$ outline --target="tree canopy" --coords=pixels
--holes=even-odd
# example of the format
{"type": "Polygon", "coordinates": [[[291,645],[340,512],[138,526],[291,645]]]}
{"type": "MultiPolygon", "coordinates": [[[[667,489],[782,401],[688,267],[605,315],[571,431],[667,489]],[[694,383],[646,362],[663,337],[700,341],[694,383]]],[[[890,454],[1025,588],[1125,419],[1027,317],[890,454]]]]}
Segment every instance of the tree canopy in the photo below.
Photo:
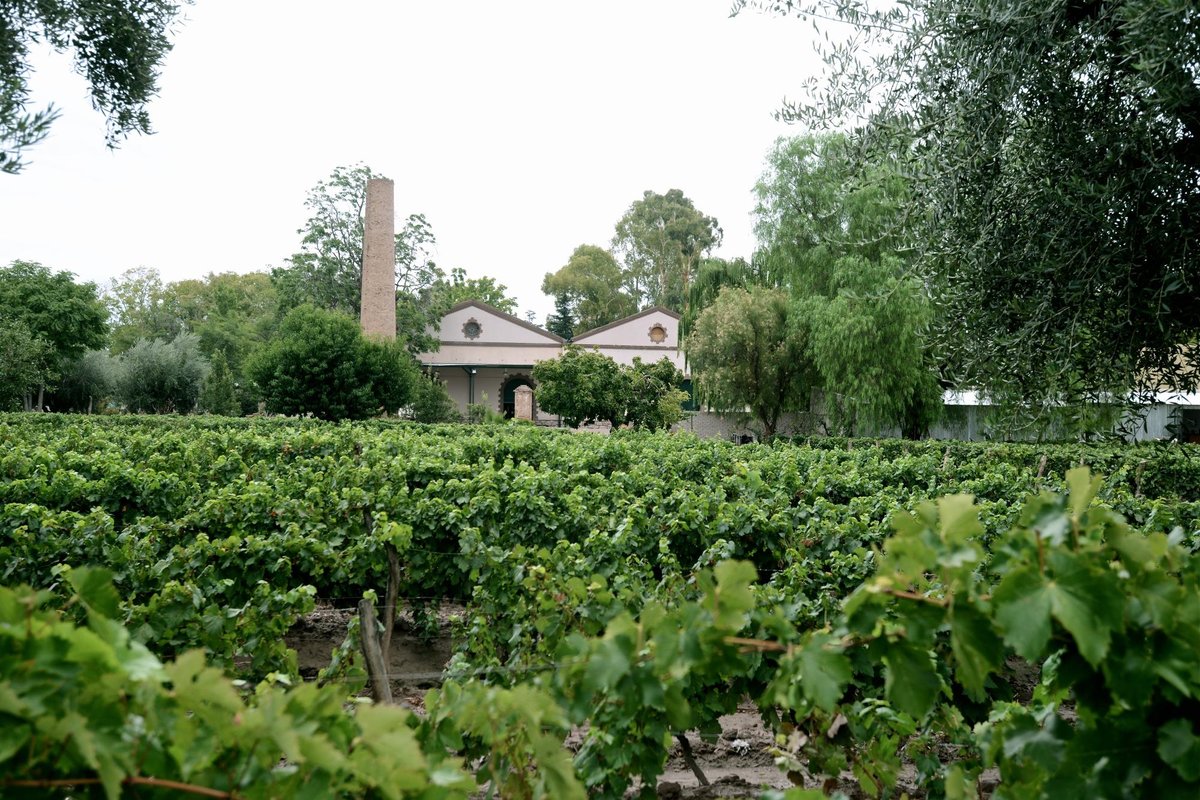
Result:
{"type": "Polygon", "coordinates": [[[785,107],[783,115],[814,127],[853,126],[857,151],[863,159],[898,158],[911,183],[905,203],[917,265],[938,309],[938,344],[961,383],[1024,400],[1123,397],[1132,390],[1193,389],[1200,375],[1194,368],[1200,336],[1200,258],[1194,245],[1200,231],[1200,10],[1192,0],[916,0],[874,12],[855,2],[762,2],[777,11],[849,23],[850,36],[825,49],[827,72],[809,84],[806,102],[785,107]]]}
{"type": "Polygon", "coordinates": [[[901,210],[908,186],[892,163],[856,164],[843,135],[794,137],[777,141],[767,159],[767,170],[757,185],[756,228],[760,243],[752,279],[790,289],[797,324],[805,328],[809,357],[820,378],[823,418],[831,430],[847,434],[884,430],[898,424],[908,436],[921,436],[933,421],[933,412],[940,404],[939,370],[928,344],[932,310],[924,285],[914,274],[904,243],[905,222],[901,210]]]}
{"type": "MultiPolygon", "coordinates": [[[[622,268],[609,251],[597,246],[584,244],[577,247],[566,264],[554,273],[546,273],[542,285],[543,293],[563,299],[566,316],[570,321],[567,334],[562,333],[563,327],[560,322],[558,333],[567,338],[637,312],[637,301],[621,289],[624,276],[622,268]]],[[[563,316],[565,311],[556,309],[558,315],[563,316]]]]}
{"type": "Polygon", "coordinates": [[[35,334],[20,319],[0,318],[0,411],[12,410],[24,404],[28,410],[32,391],[51,382],[56,378],[54,351],[50,344],[35,334]]]}
{"type": "Polygon", "coordinates": [[[606,421],[616,428],[626,424],[638,429],[655,430],[668,427],[683,418],[682,404],[688,396],[679,388],[684,377],[669,360],[664,358],[654,363],[645,363],[636,358],[631,366],[620,365],[609,356],[569,344],[558,358],[541,361],[534,365],[532,376],[537,384],[535,391],[539,407],[549,413],[558,415],[570,427],[606,421]]]}
{"type": "Polygon", "coordinates": [[[470,300],[482,301],[508,314],[515,314],[517,307],[517,299],[508,294],[508,288],[490,276],[478,278],[467,278],[465,270],[459,266],[452,269],[448,278],[444,277],[438,278],[429,290],[433,303],[441,314],[459,302],[470,300]]]}
{"type": "Polygon", "coordinates": [[[60,52],[70,52],[74,58],[76,71],[88,80],[92,104],[107,120],[107,142],[111,148],[130,133],[150,133],[147,104],[157,94],[159,71],[171,45],[167,35],[177,19],[182,3],[165,0],[107,0],[103,2],[84,2],[80,0],[0,0],[0,172],[18,173],[24,165],[23,150],[44,139],[59,112],[52,106],[34,112],[28,110],[29,49],[42,41],[60,52]]]}
{"type": "Polygon", "coordinates": [[[624,263],[625,289],[641,307],[659,305],[674,309],[682,309],[693,276],[702,259],[721,242],[723,233],[716,219],[703,213],[679,189],[670,189],[665,195],[648,190],[633,203],[618,222],[612,244],[614,252],[624,263]]]}
{"type": "MultiPolygon", "coordinates": [[[[46,370],[41,373],[46,381],[59,374],[65,364],[78,358],[87,350],[100,348],[105,344],[108,330],[106,309],[98,297],[95,285],[90,283],[77,284],[72,273],[54,272],[39,263],[17,260],[0,270],[0,309],[6,318],[20,322],[32,337],[48,346],[46,370]]],[[[49,387],[49,383],[36,386],[39,391],[49,387]]]]}
{"type": "Polygon", "coordinates": [[[409,402],[414,384],[419,378],[415,363],[398,342],[377,342],[363,337],[357,320],[340,313],[303,305],[291,310],[281,324],[276,336],[250,359],[247,370],[261,392],[269,411],[291,415],[310,414],[322,419],[363,419],[385,412],[395,412],[409,402]]]}
{"type": "Polygon", "coordinates": [[[169,342],[158,340],[140,340],[119,357],[116,375],[116,395],[128,410],[135,413],[173,413],[186,414],[195,410],[209,366],[201,354],[196,337],[183,333],[169,342]]]}
{"type": "Polygon", "coordinates": [[[684,344],[694,379],[704,403],[723,413],[748,416],[755,420],[766,438],[774,436],[784,414],[808,411],[813,388],[818,382],[817,370],[810,360],[805,326],[797,324],[794,304],[785,290],[756,286],[749,289],[726,287],[721,289],[715,301],[699,315],[684,344]]]}
{"type": "MultiPolygon", "coordinates": [[[[310,191],[305,204],[311,215],[301,230],[301,250],[288,258],[286,265],[272,270],[272,279],[277,287],[281,306],[288,309],[304,304],[358,316],[361,300],[362,250],[367,180],[382,177],[363,164],[349,167],[339,167],[310,191]]],[[[436,239],[431,226],[422,214],[410,214],[395,235],[398,337],[414,352],[428,349],[434,344],[426,335],[427,328],[439,315],[430,295],[435,285],[444,275],[431,258],[436,239]]]]}

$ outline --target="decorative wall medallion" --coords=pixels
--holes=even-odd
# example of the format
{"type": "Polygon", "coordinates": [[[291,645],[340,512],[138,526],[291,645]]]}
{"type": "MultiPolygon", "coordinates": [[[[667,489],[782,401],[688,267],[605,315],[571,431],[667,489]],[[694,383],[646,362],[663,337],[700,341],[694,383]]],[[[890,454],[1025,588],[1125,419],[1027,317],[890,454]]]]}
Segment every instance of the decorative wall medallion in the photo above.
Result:
{"type": "Polygon", "coordinates": [[[667,339],[667,331],[663,325],[657,323],[649,329],[649,337],[652,342],[656,344],[661,344],[667,339]]]}
{"type": "Polygon", "coordinates": [[[462,330],[465,337],[472,340],[476,339],[481,335],[482,329],[481,324],[473,317],[467,320],[462,326],[462,330]]]}

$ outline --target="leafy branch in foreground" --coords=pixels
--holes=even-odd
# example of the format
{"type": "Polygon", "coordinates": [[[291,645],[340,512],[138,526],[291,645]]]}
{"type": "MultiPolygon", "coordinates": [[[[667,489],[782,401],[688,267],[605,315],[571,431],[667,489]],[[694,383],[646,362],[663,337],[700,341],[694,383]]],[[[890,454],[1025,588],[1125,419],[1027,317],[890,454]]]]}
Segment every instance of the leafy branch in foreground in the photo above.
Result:
{"type": "Polygon", "coordinates": [[[252,693],[206,664],[202,651],[192,651],[165,665],[113,620],[120,603],[106,571],[81,567],[65,573],[72,592],[62,612],[49,607],[55,594],[26,587],[0,589],[0,787],[6,797],[117,798],[125,787],[137,786],[141,797],[151,790],[223,798],[326,798],[331,797],[466,798],[477,786],[457,760],[422,752],[411,713],[396,707],[361,705],[348,714],[339,687],[259,685],[252,693]],[[78,608],[86,622],[77,626],[66,614],[78,608]]]}

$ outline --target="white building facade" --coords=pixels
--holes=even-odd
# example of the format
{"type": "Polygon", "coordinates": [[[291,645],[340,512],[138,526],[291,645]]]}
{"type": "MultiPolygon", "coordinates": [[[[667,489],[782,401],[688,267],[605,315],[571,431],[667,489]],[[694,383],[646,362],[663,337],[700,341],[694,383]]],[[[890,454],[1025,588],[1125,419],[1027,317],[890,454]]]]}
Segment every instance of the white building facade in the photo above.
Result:
{"type": "MultiPolygon", "coordinates": [[[[534,386],[532,367],[540,361],[559,357],[567,343],[562,337],[480,301],[471,300],[458,303],[443,316],[436,334],[439,345],[438,351],[419,354],[418,359],[443,384],[461,412],[465,412],[469,405],[481,405],[511,418],[515,410],[515,391],[520,386],[534,386]]],[[[625,318],[580,334],[572,340],[577,346],[596,350],[622,364],[632,364],[634,357],[649,363],[667,357],[686,375],[686,366],[679,345],[679,314],[664,308],[652,307],[625,318]]],[[[535,421],[547,424],[557,423],[556,418],[539,412],[534,406],[535,421]]]]}

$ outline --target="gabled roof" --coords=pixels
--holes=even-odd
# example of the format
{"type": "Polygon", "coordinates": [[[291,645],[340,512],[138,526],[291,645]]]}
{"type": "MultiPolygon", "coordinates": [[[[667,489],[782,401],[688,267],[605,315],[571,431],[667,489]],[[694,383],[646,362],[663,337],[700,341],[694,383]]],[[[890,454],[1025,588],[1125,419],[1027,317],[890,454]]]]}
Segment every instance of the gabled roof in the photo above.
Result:
{"type": "Polygon", "coordinates": [[[539,334],[561,345],[567,341],[563,338],[545,329],[513,315],[507,313],[491,305],[479,300],[465,300],[454,305],[446,313],[452,313],[469,307],[473,307],[539,334]]]}
{"type": "Polygon", "coordinates": [[[636,313],[584,332],[573,337],[572,342],[577,342],[581,339],[616,327],[656,312],[665,314],[677,320],[681,319],[681,314],[665,307],[655,305],[642,310],[636,313]]]}

